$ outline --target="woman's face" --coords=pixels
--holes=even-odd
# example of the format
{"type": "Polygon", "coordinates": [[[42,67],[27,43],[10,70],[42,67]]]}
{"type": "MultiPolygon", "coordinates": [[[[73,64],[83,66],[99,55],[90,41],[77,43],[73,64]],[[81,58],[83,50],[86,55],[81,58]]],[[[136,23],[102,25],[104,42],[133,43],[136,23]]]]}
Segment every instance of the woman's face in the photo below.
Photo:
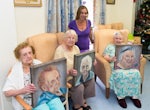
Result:
{"type": "Polygon", "coordinates": [[[88,63],[90,62],[83,62],[81,66],[81,72],[83,76],[88,74],[89,68],[89,64],[88,63]]]}
{"type": "Polygon", "coordinates": [[[45,87],[46,86],[45,88],[47,92],[48,91],[52,93],[57,94],[58,90],[59,92],[60,84],[60,77],[59,73],[55,70],[51,70],[53,71],[47,72],[46,76],[45,74],[46,79],[45,77],[46,81],[45,87]]]}
{"type": "Polygon", "coordinates": [[[125,67],[126,68],[131,68],[134,62],[134,52],[130,50],[128,50],[124,52],[122,58],[122,63],[125,67]]]}
{"type": "Polygon", "coordinates": [[[31,65],[33,62],[34,55],[33,54],[31,47],[26,47],[20,50],[20,59],[24,65],[31,65]]]}
{"type": "Polygon", "coordinates": [[[114,43],[115,45],[120,44],[124,43],[123,42],[123,37],[120,35],[116,35],[118,36],[114,37],[114,43]]]}
{"type": "Polygon", "coordinates": [[[80,20],[86,20],[87,16],[88,18],[88,13],[86,9],[82,9],[80,15],[80,20]]]}
{"type": "Polygon", "coordinates": [[[71,47],[73,47],[75,45],[76,39],[74,35],[69,34],[66,38],[65,41],[66,46],[71,47]]]}

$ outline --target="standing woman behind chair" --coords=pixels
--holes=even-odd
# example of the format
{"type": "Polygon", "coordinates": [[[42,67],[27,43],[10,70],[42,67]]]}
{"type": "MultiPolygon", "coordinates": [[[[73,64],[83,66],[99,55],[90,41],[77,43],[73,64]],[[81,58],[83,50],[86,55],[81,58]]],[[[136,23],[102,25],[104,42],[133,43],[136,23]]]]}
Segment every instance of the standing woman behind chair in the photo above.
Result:
{"type": "Polygon", "coordinates": [[[79,47],[80,51],[80,52],[84,52],[89,50],[90,41],[90,39],[93,44],[94,41],[92,40],[91,27],[91,21],[87,19],[88,15],[88,9],[84,6],[80,6],[77,11],[76,19],[70,22],[68,26],[68,28],[75,30],[78,36],[78,42],[76,42],[76,45],[79,47]]]}
{"type": "Polygon", "coordinates": [[[10,70],[6,80],[5,84],[3,88],[4,95],[7,97],[11,97],[12,99],[12,104],[14,108],[14,110],[23,110],[23,107],[19,104],[15,98],[15,96],[21,96],[25,102],[29,104],[30,106],[32,103],[32,98],[31,93],[34,93],[36,90],[36,88],[34,84],[31,84],[30,71],[30,66],[33,65],[41,63],[39,60],[34,59],[34,56],[35,52],[34,48],[27,43],[26,42],[22,42],[24,43],[21,43],[15,48],[14,53],[17,60],[18,58],[18,60],[14,66],[10,70]]]}

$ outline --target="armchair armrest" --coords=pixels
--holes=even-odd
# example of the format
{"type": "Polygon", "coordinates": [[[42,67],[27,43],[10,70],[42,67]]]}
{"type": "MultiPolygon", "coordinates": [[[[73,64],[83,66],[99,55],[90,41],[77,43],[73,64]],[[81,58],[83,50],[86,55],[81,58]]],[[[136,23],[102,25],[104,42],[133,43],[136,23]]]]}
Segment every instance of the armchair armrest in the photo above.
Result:
{"type": "Polygon", "coordinates": [[[101,80],[105,85],[107,87],[109,87],[109,80],[111,73],[111,68],[109,62],[103,58],[103,56],[97,53],[96,52],[95,58],[96,56],[97,63],[95,67],[95,72],[96,74],[101,80]]]}
{"type": "Polygon", "coordinates": [[[15,96],[15,99],[22,105],[25,110],[32,110],[32,107],[25,102],[21,97],[22,96],[17,95],[19,96],[15,96]]]}
{"type": "Polygon", "coordinates": [[[146,62],[146,58],[142,57],[140,61],[140,71],[142,79],[142,83],[144,79],[144,69],[146,62]]]}

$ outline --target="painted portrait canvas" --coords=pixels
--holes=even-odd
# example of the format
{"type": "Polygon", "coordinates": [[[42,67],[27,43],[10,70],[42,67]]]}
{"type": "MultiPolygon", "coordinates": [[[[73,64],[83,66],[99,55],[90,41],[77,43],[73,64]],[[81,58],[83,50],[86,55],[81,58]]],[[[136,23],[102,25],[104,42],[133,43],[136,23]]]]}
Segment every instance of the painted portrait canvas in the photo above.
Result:
{"type": "Polygon", "coordinates": [[[73,79],[74,80],[74,84],[72,85],[76,86],[93,78],[94,78],[94,69],[93,65],[95,58],[95,51],[93,50],[90,51],[74,55],[74,69],[76,69],[78,73],[76,77],[75,75],[73,79]]]}
{"type": "Polygon", "coordinates": [[[116,60],[114,67],[115,65],[115,69],[138,69],[139,71],[140,64],[140,60],[142,49],[142,45],[116,45],[116,58],[117,62],[116,60]]]}
{"type": "Polygon", "coordinates": [[[65,58],[61,58],[56,60],[55,60],[44,63],[37,65],[31,66],[30,70],[31,72],[31,82],[36,86],[37,90],[32,96],[32,106],[34,107],[38,106],[39,102],[39,100],[41,100],[45,93],[49,92],[50,94],[54,94],[60,96],[66,93],[67,92],[66,81],[67,76],[66,71],[66,60],[65,58]]]}

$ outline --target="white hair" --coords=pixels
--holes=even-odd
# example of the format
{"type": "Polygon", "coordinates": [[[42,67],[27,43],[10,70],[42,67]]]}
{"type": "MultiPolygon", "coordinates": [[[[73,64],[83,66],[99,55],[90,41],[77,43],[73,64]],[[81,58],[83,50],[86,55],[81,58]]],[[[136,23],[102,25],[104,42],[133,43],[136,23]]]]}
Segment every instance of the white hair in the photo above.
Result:
{"type": "Polygon", "coordinates": [[[75,36],[75,40],[77,43],[78,39],[78,36],[76,32],[72,29],[68,29],[70,30],[67,30],[64,36],[64,38],[69,37],[67,36],[71,35],[75,36]]]}
{"type": "Polygon", "coordinates": [[[119,36],[122,36],[122,34],[118,31],[113,33],[115,34],[113,35],[114,37],[115,38],[119,36]]]}
{"type": "Polygon", "coordinates": [[[88,55],[83,58],[81,60],[80,72],[82,72],[82,67],[83,63],[84,63],[88,64],[89,68],[88,67],[88,71],[91,70],[92,64],[92,60],[91,56],[88,55]]]}

